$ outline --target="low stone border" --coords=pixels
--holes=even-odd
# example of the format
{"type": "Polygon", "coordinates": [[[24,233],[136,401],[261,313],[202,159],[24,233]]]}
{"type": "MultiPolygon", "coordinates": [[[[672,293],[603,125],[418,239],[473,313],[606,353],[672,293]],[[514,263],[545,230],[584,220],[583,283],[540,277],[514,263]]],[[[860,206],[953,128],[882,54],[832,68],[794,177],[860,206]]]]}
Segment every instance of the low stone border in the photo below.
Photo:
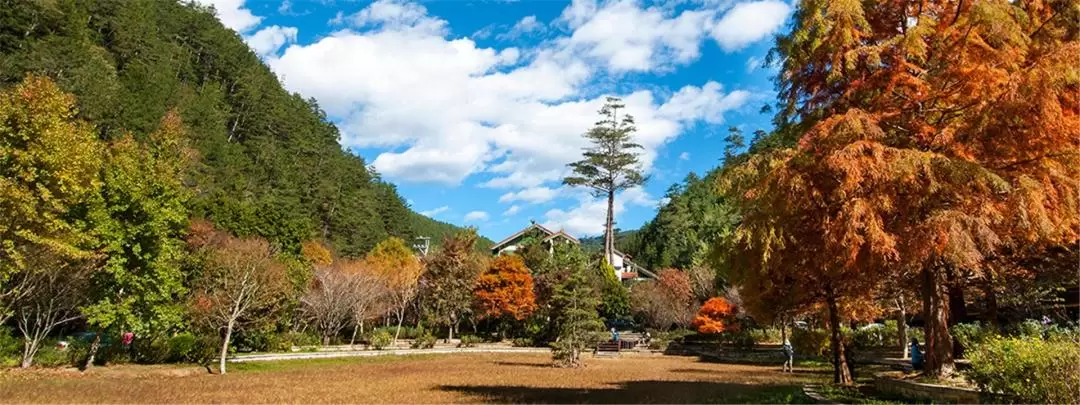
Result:
{"type": "Polygon", "coordinates": [[[923,383],[893,378],[881,375],[876,375],[874,380],[875,388],[878,392],[916,400],[929,400],[936,403],[946,402],[951,403],[977,403],[996,402],[994,398],[990,398],[977,390],[965,388],[923,383]]]}
{"type": "Polygon", "coordinates": [[[238,356],[227,359],[228,362],[274,361],[350,357],[365,357],[395,355],[401,356],[408,355],[439,354],[468,353],[550,353],[550,349],[542,348],[447,348],[443,349],[408,349],[386,350],[368,350],[346,351],[274,353],[238,356]]]}
{"type": "Polygon", "coordinates": [[[804,394],[812,399],[815,403],[822,404],[835,404],[837,403],[826,398],[817,391],[820,385],[814,384],[806,384],[808,385],[803,385],[802,389],[804,394]]]}

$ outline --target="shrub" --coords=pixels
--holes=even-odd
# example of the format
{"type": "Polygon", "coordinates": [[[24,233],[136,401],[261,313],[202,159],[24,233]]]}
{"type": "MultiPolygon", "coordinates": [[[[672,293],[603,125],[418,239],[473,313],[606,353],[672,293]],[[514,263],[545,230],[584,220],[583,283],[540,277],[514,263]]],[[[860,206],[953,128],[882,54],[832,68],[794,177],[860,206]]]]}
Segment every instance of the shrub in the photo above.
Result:
{"type": "Polygon", "coordinates": [[[12,331],[6,327],[0,326],[0,366],[15,365],[21,360],[22,348],[22,340],[13,335],[12,331]]]}
{"type": "Polygon", "coordinates": [[[34,359],[34,364],[43,367],[59,367],[69,364],[69,360],[68,353],[56,349],[55,342],[49,342],[53,344],[44,345],[38,352],[34,359]]]}
{"type": "Polygon", "coordinates": [[[865,328],[856,329],[850,332],[851,341],[857,348],[866,348],[890,346],[895,345],[896,339],[891,340],[887,340],[885,327],[869,327],[865,328]]]}
{"type": "Polygon", "coordinates": [[[176,362],[193,362],[192,357],[197,348],[197,340],[194,334],[190,332],[183,332],[172,337],[168,340],[169,356],[169,361],[176,362]]]}
{"type": "Polygon", "coordinates": [[[288,332],[278,336],[276,344],[272,346],[272,350],[279,351],[287,351],[292,349],[292,347],[315,346],[319,345],[321,342],[319,337],[311,334],[296,332],[288,332]]]}
{"type": "Polygon", "coordinates": [[[523,338],[516,338],[512,339],[511,343],[513,347],[533,347],[534,343],[531,338],[527,338],[521,337],[523,338]]]}
{"type": "Polygon", "coordinates": [[[781,334],[778,329],[770,328],[763,329],[753,328],[748,331],[756,344],[777,344],[781,343],[781,334]]]}
{"type": "Polygon", "coordinates": [[[803,329],[797,328],[792,330],[791,337],[791,343],[796,354],[811,356],[826,357],[830,351],[829,346],[829,335],[827,331],[819,329],[803,329]]]}
{"type": "Polygon", "coordinates": [[[425,331],[415,338],[411,343],[410,347],[414,349],[422,349],[433,348],[436,342],[436,337],[429,332],[425,331]]]}
{"type": "Polygon", "coordinates": [[[169,339],[161,336],[136,338],[132,344],[133,360],[138,363],[149,364],[155,364],[164,363],[170,360],[170,350],[169,339]]]}
{"type": "Polygon", "coordinates": [[[1008,395],[1007,399],[1025,403],[1080,403],[1080,346],[1074,341],[1050,341],[1039,338],[1010,338],[992,337],[982,344],[975,347],[969,354],[973,368],[968,372],[968,377],[985,392],[1008,395]]]}
{"type": "Polygon", "coordinates": [[[1020,323],[1013,325],[1011,329],[1011,334],[1023,338],[1043,338],[1044,327],[1043,324],[1036,320],[1029,319],[1020,323]]]}
{"type": "Polygon", "coordinates": [[[734,330],[726,333],[725,340],[729,342],[733,346],[740,349],[752,349],[757,343],[753,333],[746,330],[734,330]]]}
{"type": "Polygon", "coordinates": [[[377,350],[381,350],[391,344],[393,340],[393,335],[384,329],[378,329],[371,333],[368,339],[368,342],[371,347],[377,350]]]}
{"type": "Polygon", "coordinates": [[[986,341],[994,335],[991,329],[984,326],[977,322],[975,323],[963,323],[954,325],[950,330],[953,337],[960,346],[965,350],[971,350],[986,341]]]}
{"type": "Polygon", "coordinates": [[[472,335],[464,335],[460,337],[460,341],[458,345],[459,348],[472,347],[476,346],[476,344],[482,342],[483,340],[482,338],[472,335]]]}

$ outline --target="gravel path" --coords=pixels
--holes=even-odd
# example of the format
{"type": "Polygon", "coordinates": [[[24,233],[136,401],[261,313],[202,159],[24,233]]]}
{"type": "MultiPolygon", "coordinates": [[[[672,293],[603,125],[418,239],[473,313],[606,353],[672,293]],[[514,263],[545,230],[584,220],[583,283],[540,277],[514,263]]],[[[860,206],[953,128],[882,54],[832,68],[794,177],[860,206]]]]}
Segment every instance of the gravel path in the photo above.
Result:
{"type": "Polygon", "coordinates": [[[306,352],[276,353],[242,355],[230,358],[226,361],[233,362],[268,361],[328,358],[398,355],[400,356],[409,355],[467,353],[549,353],[551,349],[543,348],[450,348],[416,349],[372,350],[306,352]]]}

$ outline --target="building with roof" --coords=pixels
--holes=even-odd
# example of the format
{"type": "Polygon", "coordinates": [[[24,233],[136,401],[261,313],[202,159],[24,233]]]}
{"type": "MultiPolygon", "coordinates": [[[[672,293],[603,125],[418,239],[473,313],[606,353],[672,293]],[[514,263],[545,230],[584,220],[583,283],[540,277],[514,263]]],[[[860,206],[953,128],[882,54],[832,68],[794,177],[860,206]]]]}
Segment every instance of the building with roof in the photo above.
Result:
{"type": "MultiPolygon", "coordinates": [[[[562,230],[554,231],[532,221],[530,225],[506,238],[492,246],[491,251],[493,255],[509,254],[515,252],[523,246],[538,241],[552,251],[557,244],[564,243],[581,244],[578,239],[562,230]]],[[[618,279],[625,281],[647,278],[655,279],[655,274],[631,261],[631,256],[616,249],[609,261],[615,269],[615,274],[618,279]]]]}

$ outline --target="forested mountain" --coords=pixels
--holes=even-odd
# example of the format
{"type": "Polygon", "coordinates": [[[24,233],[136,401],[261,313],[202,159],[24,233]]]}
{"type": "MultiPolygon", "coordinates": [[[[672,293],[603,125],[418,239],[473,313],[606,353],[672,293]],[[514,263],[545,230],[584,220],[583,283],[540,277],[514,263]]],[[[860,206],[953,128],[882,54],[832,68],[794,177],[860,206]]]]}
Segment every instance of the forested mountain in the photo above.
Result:
{"type": "MultiPolygon", "coordinates": [[[[630,249],[635,249],[637,245],[638,234],[639,230],[625,230],[615,229],[615,247],[621,251],[633,254],[630,249]]],[[[602,235],[579,238],[583,250],[590,253],[602,251],[604,242],[602,235]]]]}
{"type": "Polygon", "coordinates": [[[722,168],[715,168],[703,177],[690,173],[683,182],[670,186],[665,196],[669,201],[658,210],[656,217],[641,227],[632,237],[628,237],[620,246],[633,256],[636,262],[650,269],[659,269],[671,267],[686,269],[704,263],[711,249],[720,238],[732,230],[737,220],[737,215],[730,205],[725,202],[725,197],[714,190],[717,177],[722,173],[722,168]]]}
{"type": "MultiPolygon", "coordinates": [[[[428,217],[414,212],[410,215],[411,227],[417,236],[430,237],[432,246],[442,245],[444,240],[461,230],[458,226],[437,220],[428,217]]],[[[479,235],[473,246],[477,251],[486,252],[490,249],[494,242],[487,238],[479,235]]]]}
{"type": "Polygon", "coordinates": [[[176,112],[199,155],[194,173],[184,183],[193,190],[192,217],[203,217],[236,234],[264,236],[280,249],[298,252],[301,240],[324,239],[341,255],[359,256],[390,235],[409,240],[420,233],[437,238],[457,228],[413,213],[392,185],[382,180],[361,158],[341,149],[338,130],[314,101],[288,92],[235,31],[225,28],[208,9],[171,0],[124,1],[0,1],[0,87],[10,87],[31,73],[49,76],[65,91],[76,95],[80,117],[94,125],[101,140],[116,140],[129,133],[144,142],[170,110],[176,112]]]}

